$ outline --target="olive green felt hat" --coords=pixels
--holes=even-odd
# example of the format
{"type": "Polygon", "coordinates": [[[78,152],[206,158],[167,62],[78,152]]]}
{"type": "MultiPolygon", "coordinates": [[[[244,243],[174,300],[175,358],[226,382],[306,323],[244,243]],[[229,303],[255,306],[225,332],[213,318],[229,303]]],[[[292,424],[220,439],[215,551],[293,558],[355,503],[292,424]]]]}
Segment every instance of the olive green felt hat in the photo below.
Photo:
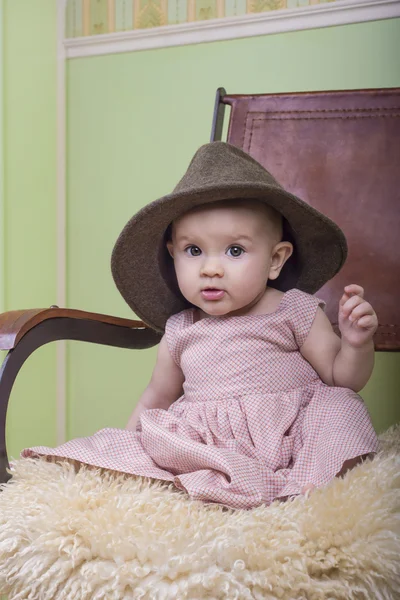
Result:
{"type": "Polygon", "coordinates": [[[339,227],[327,217],[294,195],[284,190],[274,177],[255,160],[237,147],[223,142],[212,142],[202,146],[195,154],[185,174],[171,193],[145,206],[130,219],[119,236],[112,252],[111,266],[113,278],[122,296],[139,318],[152,328],[160,332],[164,331],[167,319],[172,315],[190,306],[179,291],[174,273],[173,263],[166,248],[166,231],[171,222],[189,210],[200,205],[228,199],[257,199],[276,209],[286,220],[286,236],[294,245],[294,252],[283,268],[281,274],[271,285],[284,291],[294,287],[309,293],[314,293],[340,270],[347,256],[347,246],[345,236],[339,227]]]}

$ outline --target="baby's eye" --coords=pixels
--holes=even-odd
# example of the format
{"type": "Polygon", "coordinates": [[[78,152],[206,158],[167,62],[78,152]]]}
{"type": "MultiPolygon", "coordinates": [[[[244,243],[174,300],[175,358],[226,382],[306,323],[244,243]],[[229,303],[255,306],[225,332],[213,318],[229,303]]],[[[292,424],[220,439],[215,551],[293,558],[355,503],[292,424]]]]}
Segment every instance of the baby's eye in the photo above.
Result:
{"type": "Polygon", "coordinates": [[[185,252],[189,254],[191,256],[196,257],[201,255],[201,249],[198,247],[194,245],[192,245],[185,248],[185,252]]]}
{"type": "Polygon", "coordinates": [[[239,246],[235,246],[235,245],[228,248],[227,253],[230,256],[234,258],[238,258],[239,257],[245,252],[244,249],[239,246]]]}

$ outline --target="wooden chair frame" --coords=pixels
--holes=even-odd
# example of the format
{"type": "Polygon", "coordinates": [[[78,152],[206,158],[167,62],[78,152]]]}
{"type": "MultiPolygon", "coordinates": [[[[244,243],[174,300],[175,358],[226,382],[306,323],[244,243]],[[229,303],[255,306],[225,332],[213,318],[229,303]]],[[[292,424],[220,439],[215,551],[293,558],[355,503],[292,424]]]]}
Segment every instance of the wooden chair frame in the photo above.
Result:
{"type": "MultiPolygon", "coordinates": [[[[76,310],[60,308],[55,306],[45,309],[11,311],[0,315],[0,350],[9,351],[0,369],[0,483],[9,480],[5,432],[7,408],[14,382],[23,364],[36,349],[50,342],[61,340],[75,340],[130,349],[149,348],[159,343],[161,335],[146,327],[143,322],[76,310]]],[[[228,96],[223,88],[218,88],[216,96],[210,141],[222,140],[225,109],[227,104],[233,104],[240,98],[256,99],[256,97],[228,96]]],[[[393,342],[394,330],[389,328],[399,326],[391,324],[382,325],[376,343],[376,350],[399,350],[399,344],[393,342]]]]}

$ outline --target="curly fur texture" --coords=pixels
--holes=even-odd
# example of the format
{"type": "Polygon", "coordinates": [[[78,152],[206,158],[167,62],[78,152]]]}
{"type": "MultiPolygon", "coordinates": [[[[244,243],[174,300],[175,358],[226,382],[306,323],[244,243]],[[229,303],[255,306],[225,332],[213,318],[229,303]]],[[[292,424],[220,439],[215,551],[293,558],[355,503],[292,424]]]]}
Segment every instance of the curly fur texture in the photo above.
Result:
{"type": "Polygon", "coordinates": [[[298,496],[289,501],[251,510],[223,510],[219,505],[208,505],[188,499],[185,494],[164,483],[93,469],[81,468],[77,473],[70,463],[50,463],[40,459],[20,459],[12,465],[13,477],[0,494],[0,592],[7,594],[9,600],[120,600],[124,599],[165,600],[235,599],[304,600],[395,600],[400,598],[400,424],[381,435],[381,449],[374,459],[366,461],[308,497],[298,496]]]}

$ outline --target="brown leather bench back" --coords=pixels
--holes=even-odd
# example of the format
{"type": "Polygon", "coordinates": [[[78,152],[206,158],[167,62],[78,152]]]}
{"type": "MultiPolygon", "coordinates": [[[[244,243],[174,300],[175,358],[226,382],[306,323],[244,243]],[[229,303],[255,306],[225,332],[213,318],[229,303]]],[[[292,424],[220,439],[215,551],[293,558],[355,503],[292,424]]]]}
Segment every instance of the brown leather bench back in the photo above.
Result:
{"type": "Polygon", "coordinates": [[[232,107],[227,140],[252,155],[262,164],[289,190],[337,222],[346,235],[349,247],[349,256],[341,272],[323,287],[317,294],[327,302],[327,314],[336,328],[338,302],[346,284],[357,283],[365,287],[365,296],[374,306],[380,322],[375,341],[377,350],[400,350],[400,89],[384,89],[263,95],[226,95],[222,101],[232,107]]]}

